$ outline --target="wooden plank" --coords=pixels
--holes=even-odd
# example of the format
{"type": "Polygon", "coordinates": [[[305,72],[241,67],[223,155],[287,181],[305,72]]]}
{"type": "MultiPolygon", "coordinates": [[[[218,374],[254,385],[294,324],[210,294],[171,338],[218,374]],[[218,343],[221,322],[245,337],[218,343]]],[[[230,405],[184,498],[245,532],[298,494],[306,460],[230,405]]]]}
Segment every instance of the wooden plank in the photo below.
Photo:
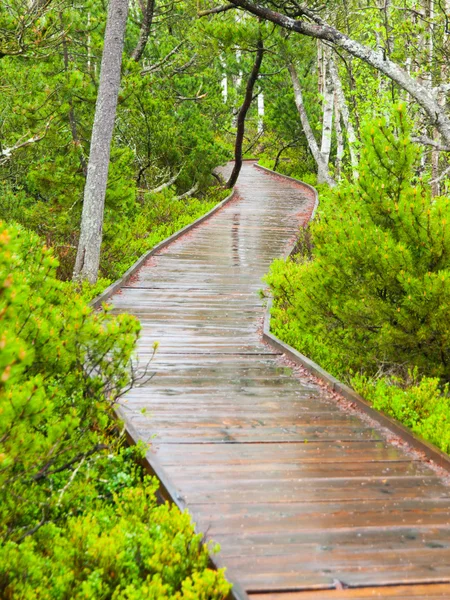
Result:
{"type": "MultiPolygon", "coordinates": [[[[328,478],[302,478],[286,477],[282,480],[278,479],[275,487],[272,478],[262,478],[258,480],[246,480],[244,486],[242,480],[236,480],[232,478],[222,479],[218,475],[206,481],[197,479],[194,475],[189,478],[180,476],[176,477],[180,492],[188,504],[235,503],[247,502],[252,504],[259,503],[262,496],[266,502],[282,504],[296,502],[346,502],[374,500],[384,500],[388,497],[394,499],[450,499],[450,490],[437,478],[422,478],[418,477],[404,478],[353,478],[349,479],[332,477],[328,478]]],[[[167,468],[168,475],[172,475],[172,470],[167,468]]]]}
{"type": "Polygon", "coordinates": [[[250,533],[273,533],[281,529],[289,529],[291,533],[327,529],[348,530],[352,528],[390,528],[439,526],[448,529],[450,522],[450,504],[448,500],[435,498],[426,500],[394,499],[383,498],[378,501],[330,502],[275,503],[268,503],[263,500],[258,504],[242,503],[224,504],[220,503],[201,505],[190,504],[190,509],[201,529],[211,531],[214,535],[238,531],[244,531],[250,533]]]}
{"type": "Polygon", "coordinates": [[[391,598],[397,600],[422,600],[443,599],[448,600],[450,597],[450,584],[433,584],[431,585],[414,585],[400,586],[353,589],[327,590],[323,590],[319,592],[306,592],[250,594],[251,600],[366,600],[376,598],[391,598]]]}
{"type": "Polygon", "coordinates": [[[178,464],[190,465],[205,464],[213,465],[232,464],[264,464],[268,465],[281,461],[293,464],[351,462],[349,463],[368,462],[411,461],[411,457],[404,453],[400,448],[388,445],[383,442],[362,441],[348,442],[326,442],[321,443],[315,442],[298,442],[290,444],[277,444],[243,445],[239,446],[227,445],[218,446],[205,444],[191,445],[188,453],[183,445],[174,444],[167,446],[154,442],[150,450],[158,455],[160,462],[165,465],[178,464]]]}
{"type": "MultiPolygon", "coordinates": [[[[223,560],[228,557],[265,556],[277,556],[282,555],[299,556],[307,554],[308,556],[317,555],[327,556],[336,553],[344,553],[352,557],[369,552],[403,551],[407,550],[450,549],[450,527],[431,526],[418,528],[410,527],[401,527],[390,529],[376,529],[363,527],[359,528],[354,527],[348,530],[341,530],[337,529],[293,532],[281,529],[277,532],[268,534],[258,533],[216,534],[213,539],[222,546],[221,556],[223,560]]],[[[206,539],[212,539],[210,531],[206,539]]]]}
{"type": "Polygon", "coordinates": [[[281,356],[283,349],[272,349],[260,339],[264,304],[257,292],[266,285],[261,281],[273,258],[284,253],[295,237],[297,226],[312,210],[313,194],[292,181],[282,182],[256,170],[246,161],[239,183],[239,198],[221,209],[215,216],[146,260],[140,270],[114,298],[114,312],[130,311],[141,319],[142,331],[138,347],[137,374],[145,374],[149,358],[152,378],[128,393],[120,409],[137,436],[149,443],[148,461],[163,478],[165,487],[179,506],[187,506],[200,530],[223,545],[217,563],[227,567],[230,578],[237,583],[235,596],[245,600],[245,589],[258,600],[288,600],[288,594],[335,594],[349,590],[336,590],[336,585],[372,590],[417,590],[420,599],[425,589],[434,589],[448,579],[450,567],[450,496],[448,482],[424,461],[352,409],[343,410],[332,393],[281,356]],[[157,356],[153,356],[153,342],[159,341],[157,356]]]}

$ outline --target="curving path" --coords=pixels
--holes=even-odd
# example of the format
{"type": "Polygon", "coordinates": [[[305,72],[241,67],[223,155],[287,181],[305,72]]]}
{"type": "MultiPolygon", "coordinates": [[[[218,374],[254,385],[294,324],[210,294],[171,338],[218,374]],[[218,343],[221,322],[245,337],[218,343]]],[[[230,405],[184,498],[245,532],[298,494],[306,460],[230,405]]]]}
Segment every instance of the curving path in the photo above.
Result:
{"type": "Polygon", "coordinates": [[[180,506],[187,506],[200,530],[222,545],[217,564],[227,567],[237,597],[259,600],[308,600],[386,598],[419,599],[450,598],[450,488],[426,463],[384,439],[383,433],[355,413],[340,410],[333,394],[299,369],[292,369],[282,356],[260,341],[263,305],[258,293],[273,257],[281,256],[312,209],[313,199],[303,186],[270,175],[245,162],[237,187],[239,196],[212,217],[147,261],[133,281],[112,298],[115,311],[135,314],[143,324],[138,355],[144,364],[151,355],[154,340],[161,344],[152,365],[153,379],[127,394],[125,412],[128,423],[144,441],[152,441],[152,457],[163,470],[166,486],[180,506]]]}

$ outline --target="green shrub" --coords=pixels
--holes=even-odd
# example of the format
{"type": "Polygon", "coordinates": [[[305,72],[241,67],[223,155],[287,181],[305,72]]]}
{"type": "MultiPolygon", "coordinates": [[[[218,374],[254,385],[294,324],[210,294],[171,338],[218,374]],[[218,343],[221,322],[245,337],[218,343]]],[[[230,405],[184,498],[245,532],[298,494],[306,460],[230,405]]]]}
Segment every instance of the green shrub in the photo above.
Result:
{"type": "Polygon", "coordinates": [[[221,571],[216,572],[208,568],[208,552],[199,535],[194,535],[189,515],[167,504],[158,506],[155,499],[156,481],[148,480],[124,489],[115,496],[111,504],[99,503],[89,513],[69,518],[64,528],[49,523],[19,545],[10,541],[0,547],[0,592],[3,599],[22,598],[29,600],[61,600],[78,599],[101,600],[109,598],[116,600],[180,599],[193,600],[219,600],[226,597],[230,588],[221,571]]]}
{"type": "Polygon", "coordinates": [[[0,222],[0,598],[68,600],[73,598],[106,599],[177,598],[218,600],[226,596],[229,588],[222,573],[208,570],[208,553],[199,536],[194,534],[189,516],[168,505],[156,506],[157,481],[145,477],[132,458],[142,456],[142,448],[122,449],[113,410],[117,398],[130,383],[129,363],[139,331],[139,322],[130,316],[113,317],[106,312],[93,312],[71,288],[56,279],[57,261],[37,236],[16,225],[6,226],[0,222]]]}
{"type": "Polygon", "coordinates": [[[420,380],[416,371],[411,378],[409,384],[405,386],[403,381],[395,380],[391,381],[385,378],[374,381],[362,375],[353,376],[351,383],[355,390],[372,403],[373,407],[402,422],[420,436],[434,444],[445,452],[450,453],[450,399],[448,395],[448,384],[442,391],[439,378],[424,377],[420,380]]]}
{"type": "Polygon", "coordinates": [[[441,388],[442,380],[450,381],[450,207],[448,198],[431,198],[428,186],[413,176],[418,152],[410,141],[404,106],[395,109],[390,125],[382,119],[363,128],[363,144],[359,180],[321,193],[318,218],[300,234],[295,256],[291,259],[274,261],[267,279],[275,297],[272,328],[279,337],[319,363],[322,367],[349,383],[378,409],[397,419],[446,452],[450,452],[450,404],[447,387],[441,388]]]}
{"type": "Polygon", "coordinates": [[[404,106],[396,108],[391,126],[381,119],[375,124],[366,125],[363,130],[364,145],[357,183],[344,185],[322,197],[318,219],[311,225],[314,260],[302,254],[286,262],[275,261],[268,278],[275,297],[275,331],[290,343],[316,359],[328,355],[327,363],[339,372],[364,370],[368,375],[381,371],[406,375],[407,367],[418,367],[422,374],[450,379],[450,207],[448,198],[431,198],[428,188],[420,181],[414,182],[414,165],[418,154],[409,139],[409,126],[406,120],[404,106]]]}
{"type": "Polygon", "coordinates": [[[64,284],[55,278],[56,262],[50,250],[43,246],[38,237],[18,227],[0,225],[0,383],[0,538],[18,538],[70,502],[71,493],[60,494],[70,475],[72,468],[102,445],[111,425],[111,413],[117,397],[129,382],[129,361],[139,330],[139,324],[134,318],[126,315],[113,319],[106,312],[94,313],[78,297],[69,297],[63,293],[64,284]]]}

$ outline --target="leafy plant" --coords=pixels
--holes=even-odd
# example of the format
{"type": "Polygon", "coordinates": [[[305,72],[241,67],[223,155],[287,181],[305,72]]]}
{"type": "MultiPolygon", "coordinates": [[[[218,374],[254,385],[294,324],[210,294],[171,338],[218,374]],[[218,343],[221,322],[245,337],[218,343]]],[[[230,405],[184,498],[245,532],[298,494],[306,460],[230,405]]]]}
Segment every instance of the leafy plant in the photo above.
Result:
{"type": "Polygon", "coordinates": [[[357,183],[344,185],[322,198],[318,219],[311,225],[314,260],[303,254],[292,260],[275,262],[268,277],[276,299],[275,331],[308,355],[317,356],[321,352],[330,355],[328,362],[339,372],[364,370],[368,373],[387,372],[406,373],[409,367],[417,367],[424,374],[450,379],[450,205],[447,197],[432,199],[427,186],[420,180],[414,181],[414,166],[418,152],[409,139],[410,129],[403,106],[397,106],[390,125],[384,118],[363,128],[364,145],[357,183]]]}
{"type": "Polygon", "coordinates": [[[445,451],[450,451],[448,421],[450,414],[448,387],[440,384],[450,380],[450,207],[448,197],[431,198],[429,187],[414,175],[418,149],[410,142],[410,128],[403,105],[394,108],[390,122],[385,117],[363,127],[363,144],[359,181],[322,194],[318,218],[300,235],[296,256],[286,261],[274,261],[267,279],[275,297],[272,326],[276,334],[337,376],[346,380],[378,409],[398,419],[445,451]]]}
{"type": "Polygon", "coordinates": [[[113,410],[117,398],[130,383],[129,363],[139,331],[139,322],[129,315],[114,317],[104,311],[95,313],[73,289],[55,278],[57,261],[36,235],[18,226],[0,224],[0,595],[4,599],[21,598],[45,600],[94,599],[190,599],[219,600],[225,598],[230,587],[221,571],[215,572],[208,567],[208,550],[194,531],[188,514],[166,504],[157,505],[157,480],[146,477],[133,459],[144,456],[145,447],[123,448],[113,410]]]}

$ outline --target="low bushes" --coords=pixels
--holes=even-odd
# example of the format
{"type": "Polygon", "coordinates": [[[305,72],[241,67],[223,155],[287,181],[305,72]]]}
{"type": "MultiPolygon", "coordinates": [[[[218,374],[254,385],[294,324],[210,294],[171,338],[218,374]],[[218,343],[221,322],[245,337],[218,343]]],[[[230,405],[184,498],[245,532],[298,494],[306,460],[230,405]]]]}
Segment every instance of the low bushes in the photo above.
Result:
{"type": "Polygon", "coordinates": [[[221,574],[207,569],[207,551],[194,533],[188,516],[166,505],[157,506],[155,497],[156,483],[145,477],[131,458],[141,449],[123,449],[113,416],[114,403],[130,382],[129,363],[139,331],[139,322],[129,315],[113,317],[106,312],[94,313],[80,297],[67,290],[67,285],[56,279],[57,261],[37,236],[17,226],[0,224],[0,597],[33,599],[106,598],[136,599],[141,598],[224,598],[229,587],[221,574]]]}
{"type": "MultiPolygon", "coordinates": [[[[227,195],[228,191],[218,187],[211,187],[198,198],[192,197],[176,200],[175,191],[171,188],[158,193],[142,192],[135,198],[135,191],[130,192],[132,199],[122,198],[122,204],[113,202],[109,195],[106,202],[100,270],[101,285],[91,292],[85,286],[84,293],[92,299],[100,289],[104,289],[113,281],[117,279],[146,251],[176,231],[195,220],[210,210],[227,195]]],[[[22,191],[11,191],[6,185],[0,196],[0,220],[19,223],[28,229],[37,233],[53,250],[58,259],[57,273],[59,278],[66,281],[71,280],[79,234],[78,226],[81,216],[81,205],[57,207],[48,202],[36,201],[22,191]]]]}
{"type": "MultiPolygon", "coordinates": [[[[426,380],[417,388],[422,391],[450,378],[450,206],[448,198],[431,198],[428,187],[413,174],[418,154],[409,137],[410,130],[403,107],[394,110],[390,125],[383,119],[363,127],[363,148],[357,183],[343,185],[322,195],[318,218],[310,226],[313,258],[307,244],[299,244],[300,253],[292,259],[275,262],[268,277],[275,299],[273,328],[276,334],[335,374],[347,380],[358,374],[371,378],[385,377],[384,384],[374,383],[374,394],[380,398],[379,407],[406,421],[393,407],[401,392],[391,386],[409,384],[409,369],[422,376],[436,378],[436,383],[426,380]]],[[[422,409],[414,427],[430,440],[428,416],[422,409]]],[[[418,389],[411,388],[403,396],[405,402],[413,402],[418,389]]],[[[447,400],[443,396],[440,404],[448,412],[447,400]]],[[[437,444],[447,449],[448,442],[443,439],[437,444]]],[[[376,403],[375,397],[365,389],[365,394],[376,403]]]]}

